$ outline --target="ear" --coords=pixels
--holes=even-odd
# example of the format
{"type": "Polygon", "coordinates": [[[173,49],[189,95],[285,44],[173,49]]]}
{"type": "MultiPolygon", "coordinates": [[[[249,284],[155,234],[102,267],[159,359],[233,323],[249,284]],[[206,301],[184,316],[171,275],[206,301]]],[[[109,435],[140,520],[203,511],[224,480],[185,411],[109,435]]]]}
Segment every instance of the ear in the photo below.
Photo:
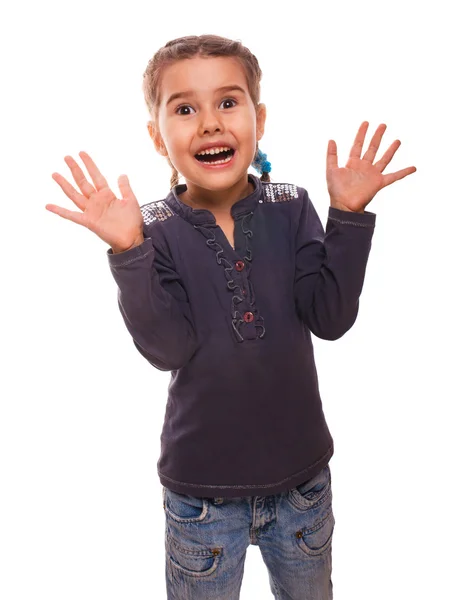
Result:
{"type": "Polygon", "coordinates": [[[149,121],[147,124],[147,128],[150,136],[154,143],[157,152],[163,156],[168,156],[168,153],[165,147],[162,136],[160,132],[155,125],[154,121],[149,121]]]}
{"type": "Polygon", "coordinates": [[[265,128],[266,112],[266,108],[265,104],[261,103],[258,106],[256,113],[256,137],[258,141],[263,137],[264,132],[265,128]]]}

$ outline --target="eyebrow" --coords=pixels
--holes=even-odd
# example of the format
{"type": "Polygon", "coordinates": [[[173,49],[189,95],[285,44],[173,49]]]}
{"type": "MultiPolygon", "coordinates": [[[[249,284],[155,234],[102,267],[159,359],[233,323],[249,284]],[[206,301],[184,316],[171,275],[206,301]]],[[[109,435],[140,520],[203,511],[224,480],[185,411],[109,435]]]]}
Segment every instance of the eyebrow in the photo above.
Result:
{"type": "MultiPolygon", "coordinates": [[[[167,106],[174,100],[183,97],[192,97],[196,93],[190,90],[191,91],[177,92],[171,95],[168,99],[166,106],[167,106]]],[[[222,91],[220,92],[231,91],[239,91],[246,95],[245,90],[241,86],[237,85],[230,85],[221,87],[216,90],[217,92],[222,91]]]]}

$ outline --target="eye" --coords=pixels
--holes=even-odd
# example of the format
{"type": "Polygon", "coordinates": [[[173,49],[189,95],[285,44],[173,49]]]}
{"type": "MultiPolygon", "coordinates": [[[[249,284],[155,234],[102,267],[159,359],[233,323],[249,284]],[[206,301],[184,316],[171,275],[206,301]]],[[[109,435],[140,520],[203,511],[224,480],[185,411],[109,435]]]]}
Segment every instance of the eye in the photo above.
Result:
{"type": "MultiPolygon", "coordinates": [[[[193,108],[189,105],[184,104],[177,107],[175,111],[176,114],[180,114],[182,116],[186,116],[193,113],[186,112],[180,113],[181,109],[186,109],[193,108]]],[[[231,98],[226,98],[221,102],[220,106],[225,103],[227,102],[229,103],[233,103],[234,107],[237,103],[236,99],[231,98]]]]}
{"type": "Polygon", "coordinates": [[[230,102],[234,103],[235,106],[237,104],[236,100],[235,100],[232,98],[228,98],[224,100],[223,100],[221,104],[223,104],[225,102],[230,102]]]}
{"type": "MultiPolygon", "coordinates": [[[[182,105],[178,107],[177,108],[175,111],[176,114],[181,114],[178,112],[182,109],[189,108],[193,108],[188,105],[182,105]]],[[[191,113],[189,113],[180,113],[183,115],[187,115],[191,113]]]]}

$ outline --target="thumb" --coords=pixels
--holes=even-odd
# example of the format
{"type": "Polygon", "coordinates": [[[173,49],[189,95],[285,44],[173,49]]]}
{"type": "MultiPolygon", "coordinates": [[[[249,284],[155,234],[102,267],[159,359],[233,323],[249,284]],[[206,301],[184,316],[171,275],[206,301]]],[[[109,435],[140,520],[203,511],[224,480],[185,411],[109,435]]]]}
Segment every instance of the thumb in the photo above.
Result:
{"type": "Polygon", "coordinates": [[[118,185],[123,199],[124,199],[132,203],[138,204],[136,197],[131,188],[127,174],[123,174],[118,177],[118,185]]]}

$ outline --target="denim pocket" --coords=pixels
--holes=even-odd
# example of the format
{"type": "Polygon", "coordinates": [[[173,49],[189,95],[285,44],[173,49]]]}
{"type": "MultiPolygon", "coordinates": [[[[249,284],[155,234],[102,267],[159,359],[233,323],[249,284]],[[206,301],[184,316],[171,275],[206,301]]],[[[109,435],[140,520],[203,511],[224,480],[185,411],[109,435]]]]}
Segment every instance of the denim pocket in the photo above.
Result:
{"type": "Polygon", "coordinates": [[[223,547],[218,547],[210,548],[205,545],[189,545],[179,542],[171,535],[167,535],[166,540],[166,551],[169,563],[174,570],[189,576],[198,578],[207,577],[216,572],[223,553],[223,547]]]}
{"type": "Polygon", "coordinates": [[[306,554],[312,556],[321,556],[331,549],[335,521],[333,513],[331,509],[326,515],[315,524],[307,528],[303,528],[296,533],[296,542],[299,548],[306,554]]]}
{"type": "Polygon", "coordinates": [[[181,494],[163,487],[164,508],[166,515],[175,521],[181,523],[191,523],[203,521],[207,515],[209,506],[208,499],[204,498],[181,494]]]}
{"type": "Polygon", "coordinates": [[[290,489],[288,495],[291,502],[297,509],[305,510],[318,507],[329,499],[331,500],[331,475],[329,465],[326,465],[317,475],[294,488],[290,489]]]}

